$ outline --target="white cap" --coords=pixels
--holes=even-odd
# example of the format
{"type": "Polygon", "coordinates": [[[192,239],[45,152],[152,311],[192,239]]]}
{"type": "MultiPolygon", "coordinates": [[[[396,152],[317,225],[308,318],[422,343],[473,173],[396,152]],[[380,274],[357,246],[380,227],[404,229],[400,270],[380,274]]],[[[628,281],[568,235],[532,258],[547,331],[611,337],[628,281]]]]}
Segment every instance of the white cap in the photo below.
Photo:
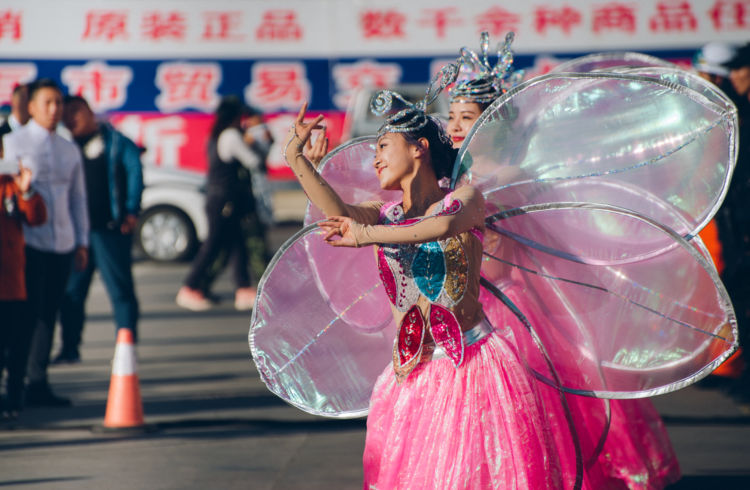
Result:
{"type": "Polygon", "coordinates": [[[724,65],[734,58],[737,51],[736,46],[722,42],[711,42],[702,47],[696,54],[693,61],[693,65],[697,71],[726,77],[729,73],[729,69],[724,65]]]}

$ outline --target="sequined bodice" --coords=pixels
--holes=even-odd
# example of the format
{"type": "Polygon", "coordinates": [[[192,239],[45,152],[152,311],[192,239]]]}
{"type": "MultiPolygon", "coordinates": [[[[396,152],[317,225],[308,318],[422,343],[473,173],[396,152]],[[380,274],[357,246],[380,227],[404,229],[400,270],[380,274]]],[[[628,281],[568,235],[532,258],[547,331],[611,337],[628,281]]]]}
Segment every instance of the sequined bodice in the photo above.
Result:
{"type": "MultiPolygon", "coordinates": [[[[378,251],[379,266],[386,291],[393,305],[401,312],[406,312],[423,294],[430,302],[450,308],[456,305],[464,296],[468,279],[468,261],[459,237],[448,237],[447,239],[417,244],[382,244],[378,251]]],[[[403,211],[400,204],[391,204],[382,215],[383,224],[398,226],[408,226],[413,220],[403,220],[403,211]]],[[[451,212],[441,201],[433,215],[447,214],[451,212]]]]}
{"type": "MultiPolygon", "coordinates": [[[[394,352],[394,367],[396,374],[405,378],[417,364],[426,333],[430,333],[434,341],[446,350],[456,366],[461,363],[463,352],[461,332],[474,326],[482,319],[481,306],[478,301],[479,270],[481,257],[481,233],[475,229],[445,239],[415,244],[382,244],[378,246],[377,257],[380,274],[386,293],[394,308],[394,315],[399,325],[399,333],[394,352]]],[[[380,224],[396,226],[408,226],[419,220],[404,219],[404,213],[400,203],[387,203],[381,210],[380,224]]],[[[461,206],[460,201],[447,198],[436,207],[431,216],[439,216],[457,213],[461,206]]]]}

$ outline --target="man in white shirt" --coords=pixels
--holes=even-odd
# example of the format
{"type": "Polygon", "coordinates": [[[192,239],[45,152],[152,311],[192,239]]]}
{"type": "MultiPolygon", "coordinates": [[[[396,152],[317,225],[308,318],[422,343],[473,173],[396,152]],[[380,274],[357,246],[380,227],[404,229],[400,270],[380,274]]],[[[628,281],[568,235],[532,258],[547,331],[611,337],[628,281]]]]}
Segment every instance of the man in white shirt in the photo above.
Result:
{"type": "Polygon", "coordinates": [[[20,159],[33,173],[32,185],[45,201],[48,219],[44,225],[24,228],[26,260],[26,275],[30,346],[26,398],[26,404],[30,406],[65,406],[70,404],[70,400],[54,395],[48,384],[47,370],[57,314],[72,264],[79,270],[85,268],[88,258],[89,226],[82,160],[78,146],[62,137],[55,132],[62,116],[62,92],[53,80],[41,79],[29,85],[29,110],[32,119],[24,126],[3,137],[5,159],[15,161],[20,159]]]}

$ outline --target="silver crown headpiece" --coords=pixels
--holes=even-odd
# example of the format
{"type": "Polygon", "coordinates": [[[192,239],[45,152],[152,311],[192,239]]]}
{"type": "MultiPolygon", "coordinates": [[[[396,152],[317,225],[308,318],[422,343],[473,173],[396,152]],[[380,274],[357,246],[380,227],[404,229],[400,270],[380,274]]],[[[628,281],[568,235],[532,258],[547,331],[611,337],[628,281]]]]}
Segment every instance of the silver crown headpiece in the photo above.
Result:
{"type": "Polygon", "coordinates": [[[370,103],[370,110],[379,117],[388,114],[393,110],[394,97],[405,107],[394,114],[388,116],[384,123],[378,130],[378,137],[389,132],[409,132],[416,131],[422,128],[432,119],[437,125],[440,131],[440,136],[450,143],[450,139],[444,132],[440,123],[425,112],[427,108],[447,86],[455,82],[459,69],[457,64],[453,63],[444,66],[432,79],[428,85],[425,97],[413,105],[399,94],[390,90],[382,90],[373,97],[370,103]]]}
{"type": "Polygon", "coordinates": [[[490,103],[516,85],[520,83],[524,75],[524,70],[513,70],[514,57],[511,47],[515,34],[512,32],[508,32],[503,43],[499,43],[497,48],[498,60],[494,67],[489,63],[489,35],[486,31],[480,34],[480,55],[464,46],[460,53],[461,72],[467,74],[467,78],[460,80],[451,90],[451,102],[460,99],[478,103],[490,103]]]}

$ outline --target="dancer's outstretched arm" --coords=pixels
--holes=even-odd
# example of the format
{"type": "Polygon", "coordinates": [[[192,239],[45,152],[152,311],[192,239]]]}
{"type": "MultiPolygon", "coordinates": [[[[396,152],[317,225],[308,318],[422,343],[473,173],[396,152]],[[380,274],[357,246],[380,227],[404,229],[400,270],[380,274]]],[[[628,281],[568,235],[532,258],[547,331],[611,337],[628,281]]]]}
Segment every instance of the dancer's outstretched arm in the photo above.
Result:
{"type": "Polygon", "coordinates": [[[428,242],[445,238],[474,229],[484,230],[485,205],[482,193],[467,184],[453,192],[444,210],[435,216],[423,217],[407,223],[394,225],[372,225],[362,224],[348,217],[332,216],[318,225],[326,231],[325,241],[334,246],[357,247],[375,244],[404,244],[428,242]],[[342,237],[336,241],[332,238],[336,236],[342,237]]]}
{"type": "Polygon", "coordinates": [[[345,203],[336,192],[320,175],[314,166],[304,154],[305,144],[309,139],[313,130],[323,128],[320,124],[324,116],[319,116],[309,123],[304,123],[305,114],[307,107],[306,102],[300,110],[295,123],[290,130],[285,147],[285,157],[305,192],[309,200],[327,216],[343,216],[351,218],[358,223],[367,224],[377,223],[382,202],[367,202],[355,205],[345,203]]]}

